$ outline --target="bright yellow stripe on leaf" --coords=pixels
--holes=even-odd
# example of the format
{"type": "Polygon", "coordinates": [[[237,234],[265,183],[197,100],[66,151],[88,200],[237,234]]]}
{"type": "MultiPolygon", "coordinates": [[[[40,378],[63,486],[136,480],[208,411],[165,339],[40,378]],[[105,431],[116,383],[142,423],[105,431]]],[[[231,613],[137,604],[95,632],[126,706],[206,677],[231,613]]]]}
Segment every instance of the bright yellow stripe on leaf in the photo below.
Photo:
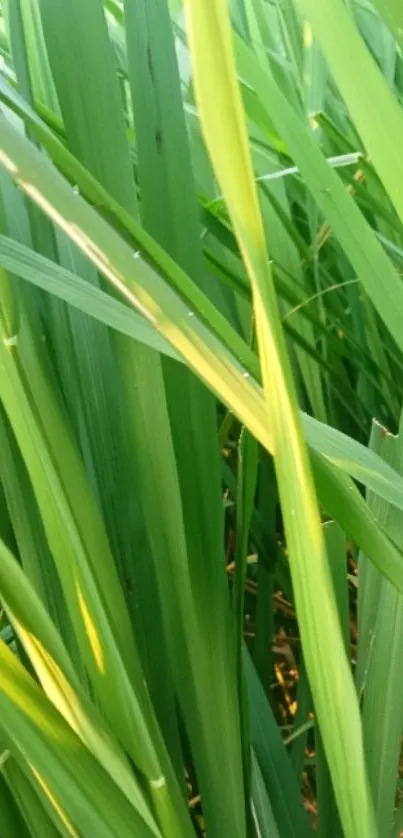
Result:
{"type": "MultiPolygon", "coordinates": [[[[228,24],[227,0],[217,0],[209,3],[209,14],[204,7],[204,3],[187,0],[188,27],[193,66],[193,76],[203,132],[209,152],[236,229],[241,246],[248,243],[250,249],[255,249],[262,254],[266,252],[265,240],[249,151],[248,140],[236,78],[232,73],[223,73],[223,66],[230,67],[233,63],[231,30],[228,24]],[[216,125],[231,127],[221,139],[216,125]],[[199,48],[202,42],[203,50],[199,48]]],[[[243,251],[243,256],[247,261],[247,254],[243,251]]]]}
{"type": "Polygon", "coordinates": [[[32,763],[28,763],[34,776],[52,805],[64,826],[72,838],[79,838],[79,833],[74,828],[56,798],[39,772],[32,763]]]}
{"type": "Polygon", "coordinates": [[[104,657],[101,643],[95,625],[81,591],[79,586],[76,582],[76,588],[79,605],[85,628],[97,667],[101,674],[105,674],[105,668],[104,657]]]}
{"type": "Polygon", "coordinates": [[[312,47],[313,40],[313,36],[312,29],[310,23],[306,21],[304,24],[303,33],[303,43],[305,48],[308,49],[312,47]]]}

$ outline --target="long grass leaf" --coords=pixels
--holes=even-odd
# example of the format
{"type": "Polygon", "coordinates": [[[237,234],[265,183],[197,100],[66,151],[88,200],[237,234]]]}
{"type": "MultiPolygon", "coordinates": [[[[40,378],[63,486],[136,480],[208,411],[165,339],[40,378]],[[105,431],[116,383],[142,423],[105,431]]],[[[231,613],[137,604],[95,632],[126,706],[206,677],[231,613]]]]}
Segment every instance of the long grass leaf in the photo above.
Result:
{"type": "Polygon", "coordinates": [[[322,538],[318,509],[297,409],[295,393],[276,304],[248,148],[240,94],[236,82],[235,65],[226,0],[208,7],[188,0],[191,51],[194,63],[193,72],[203,129],[210,155],[225,196],[252,285],[260,359],[268,413],[272,424],[275,462],[301,634],[308,674],[345,833],[352,838],[361,830],[369,836],[376,834],[366,775],[358,704],[341,634],[322,538]],[[343,683],[343,693],[336,688],[340,678],[343,683]]]}

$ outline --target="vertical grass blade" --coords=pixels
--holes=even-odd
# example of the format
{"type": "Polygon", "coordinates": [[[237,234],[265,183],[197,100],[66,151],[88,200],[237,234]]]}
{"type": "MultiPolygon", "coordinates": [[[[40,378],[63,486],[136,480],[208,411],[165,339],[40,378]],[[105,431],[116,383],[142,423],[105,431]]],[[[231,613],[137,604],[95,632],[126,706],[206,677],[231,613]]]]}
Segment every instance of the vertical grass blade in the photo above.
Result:
{"type": "MultiPolygon", "coordinates": [[[[396,787],[401,747],[401,738],[403,727],[403,702],[399,672],[399,663],[403,650],[403,597],[386,581],[378,577],[369,580],[366,574],[361,609],[369,615],[363,626],[364,659],[365,669],[361,679],[361,689],[363,696],[363,722],[368,770],[374,802],[379,835],[390,835],[394,822],[396,787]],[[377,605],[374,610],[375,585],[377,605]]],[[[401,548],[403,544],[401,533],[402,521],[401,512],[375,498],[368,503],[376,505],[378,519],[395,543],[401,548]]],[[[399,470],[403,470],[403,458],[402,435],[403,425],[401,420],[398,437],[389,434],[385,429],[381,429],[380,453],[399,470]]]]}
{"type": "Polygon", "coordinates": [[[209,6],[188,0],[187,5],[194,78],[203,129],[207,145],[230,212],[241,250],[252,284],[259,350],[268,413],[272,424],[276,469],[286,533],[296,601],[307,669],[345,834],[354,838],[359,834],[376,835],[365,769],[359,708],[345,651],[331,582],[310,469],[297,413],[295,394],[274,294],[270,269],[255,190],[240,95],[237,85],[230,27],[226,0],[220,0],[209,6]]]}

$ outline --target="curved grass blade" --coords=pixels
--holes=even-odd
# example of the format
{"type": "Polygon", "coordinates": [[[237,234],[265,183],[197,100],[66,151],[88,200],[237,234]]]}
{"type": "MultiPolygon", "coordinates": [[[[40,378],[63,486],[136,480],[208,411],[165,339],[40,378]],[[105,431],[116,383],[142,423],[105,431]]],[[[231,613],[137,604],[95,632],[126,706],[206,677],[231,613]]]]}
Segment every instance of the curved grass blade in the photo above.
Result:
{"type": "Polygon", "coordinates": [[[141,316],[101,289],[64,267],[8,237],[0,235],[0,265],[15,275],[51,294],[108,326],[180,362],[184,361],[163,337],[141,316]]]}
{"type": "Polygon", "coordinates": [[[72,837],[81,834],[87,838],[95,834],[107,838],[115,838],[117,833],[129,838],[134,827],[143,838],[159,835],[149,829],[101,767],[68,726],[24,669],[13,653],[0,640],[0,663],[1,681],[0,690],[1,724],[3,734],[16,760],[34,774],[72,837]]]}
{"type": "Polygon", "coordinates": [[[19,565],[4,544],[0,540],[0,598],[34,668],[45,693],[67,722],[110,775],[153,832],[159,832],[146,804],[144,795],[137,783],[124,753],[112,738],[101,717],[89,701],[81,686],[61,638],[19,565]]]}
{"type": "MultiPolygon", "coordinates": [[[[135,309],[140,310],[183,356],[191,367],[219,396],[268,450],[272,450],[272,440],[267,426],[265,406],[261,392],[251,379],[244,367],[240,366],[197,317],[189,317],[189,310],[140,257],[133,260],[133,251],[94,211],[80,199],[53,168],[6,120],[2,119],[0,137],[0,160],[24,191],[50,215],[84,251],[135,309]]],[[[364,505],[360,507],[356,505],[356,517],[351,515],[342,500],[344,489],[343,475],[327,470],[325,461],[315,457],[315,480],[319,483],[325,509],[338,519],[345,530],[359,543],[364,539],[368,556],[401,590],[402,578],[401,560],[398,553],[381,533],[377,534],[378,549],[374,550],[374,542],[365,537],[371,518],[364,505]],[[348,526],[344,523],[347,515],[348,526]]],[[[372,526],[373,536],[377,528],[372,526]]]]}

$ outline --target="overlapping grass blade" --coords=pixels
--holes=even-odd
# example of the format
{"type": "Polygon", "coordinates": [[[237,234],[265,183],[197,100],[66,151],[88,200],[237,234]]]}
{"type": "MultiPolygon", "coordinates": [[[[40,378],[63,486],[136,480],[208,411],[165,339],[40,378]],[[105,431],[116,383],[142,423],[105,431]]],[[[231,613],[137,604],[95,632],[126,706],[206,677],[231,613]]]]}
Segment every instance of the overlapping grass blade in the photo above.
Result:
{"type": "MultiPolygon", "coordinates": [[[[260,392],[245,376],[245,367],[240,366],[197,317],[189,317],[189,310],[142,259],[133,259],[133,251],[90,207],[84,204],[42,156],[25,141],[4,119],[1,134],[2,162],[28,195],[36,201],[84,251],[135,309],[139,309],[185,358],[191,367],[215,391],[265,447],[271,449],[271,437],[268,431],[263,399],[260,392]]],[[[323,503],[328,512],[336,517],[349,535],[364,546],[368,555],[399,587],[402,581],[401,560],[398,553],[371,521],[371,517],[365,506],[356,501],[354,516],[350,505],[343,503],[342,498],[348,483],[336,472],[329,471],[325,461],[314,457],[315,478],[323,503]],[[374,539],[369,537],[370,527],[379,549],[374,549],[374,539]]],[[[351,483],[350,492],[355,490],[351,483]]]]}
{"type": "MultiPolygon", "coordinates": [[[[382,461],[373,459],[367,450],[352,439],[306,416],[304,420],[308,441],[316,448],[340,467],[344,468],[365,485],[371,481],[371,487],[380,494],[388,491],[388,499],[398,505],[401,503],[396,477],[382,461]]],[[[37,266],[38,272],[35,276],[35,280],[39,287],[47,288],[60,296],[70,302],[77,298],[70,291],[69,286],[73,281],[71,273],[56,265],[54,269],[52,282],[50,264],[33,253],[27,253],[23,247],[19,248],[3,238],[1,239],[0,258],[4,266],[27,279],[34,281],[34,274],[25,263],[28,259],[31,266],[37,266]],[[60,276],[60,281],[56,286],[55,278],[60,276]],[[39,276],[39,268],[42,273],[42,280],[39,276]]],[[[120,322],[113,312],[124,311],[111,299],[110,313],[106,312],[106,296],[99,290],[89,286],[86,290],[87,302],[83,298],[79,305],[80,309],[98,317],[98,301],[104,300],[105,310],[103,315],[98,318],[118,328],[120,322]],[[91,299],[94,305],[89,305],[91,299]]],[[[245,399],[250,399],[251,395],[250,386],[247,379],[242,384],[245,394],[245,399]]],[[[165,345],[157,335],[155,348],[161,348],[165,345]]],[[[265,439],[264,432],[261,428],[256,435],[263,441],[265,439]]],[[[141,333],[148,336],[149,332],[146,326],[141,333]]],[[[129,326],[125,332],[135,336],[129,326]]],[[[136,318],[133,323],[138,322],[140,327],[140,320],[136,318]]],[[[128,324],[131,317],[126,314],[128,324]]],[[[77,279],[74,284],[78,288],[77,279]]],[[[81,288],[84,292],[84,283],[81,288]]]]}
{"type": "Polygon", "coordinates": [[[69,832],[59,817],[57,812],[39,785],[32,772],[25,774],[23,769],[11,755],[10,751],[6,752],[10,755],[3,768],[4,777],[23,818],[27,831],[27,835],[37,838],[56,838],[60,835],[70,838],[69,832]]]}
{"type": "Polygon", "coordinates": [[[15,759],[26,764],[50,800],[62,822],[71,835],[82,834],[88,837],[93,834],[113,838],[117,833],[129,836],[134,824],[139,835],[147,838],[161,834],[149,828],[91,755],[46,698],[38,686],[26,672],[13,653],[0,640],[0,658],[1,680],[0,701],[2,713],[1,725],[4,736],[15,759]]]}
{"type": "Polygon", "coordinates": [[[306,665],[340,812],[346,836],[356,836],[360,829],[369,836],[376,834],[366,775],[358,703],[344,648],[329,574],[310,468],[297,412],[295,393],[275,299],[257,197],[254,188],[240,95],[237,86],[227,4],[225,0],[208,7],[188,0],[191,51],[194,63],[193,70],[203,130],[216,173],[222,188],[252,285],[259,351],[268,414],[272,425],[276,470],[306,665]],[[343,680],[343,694],[337,688],[336,680],[343,680]]]}
{"type": "Polygon", "coordinates": [[[8,237],[0,236],[0,264],[9,271],[60,299],[102,323],[180,362],[183,360],[163,337],[141,316],[98,287],[74,273],[8,237]]]}

